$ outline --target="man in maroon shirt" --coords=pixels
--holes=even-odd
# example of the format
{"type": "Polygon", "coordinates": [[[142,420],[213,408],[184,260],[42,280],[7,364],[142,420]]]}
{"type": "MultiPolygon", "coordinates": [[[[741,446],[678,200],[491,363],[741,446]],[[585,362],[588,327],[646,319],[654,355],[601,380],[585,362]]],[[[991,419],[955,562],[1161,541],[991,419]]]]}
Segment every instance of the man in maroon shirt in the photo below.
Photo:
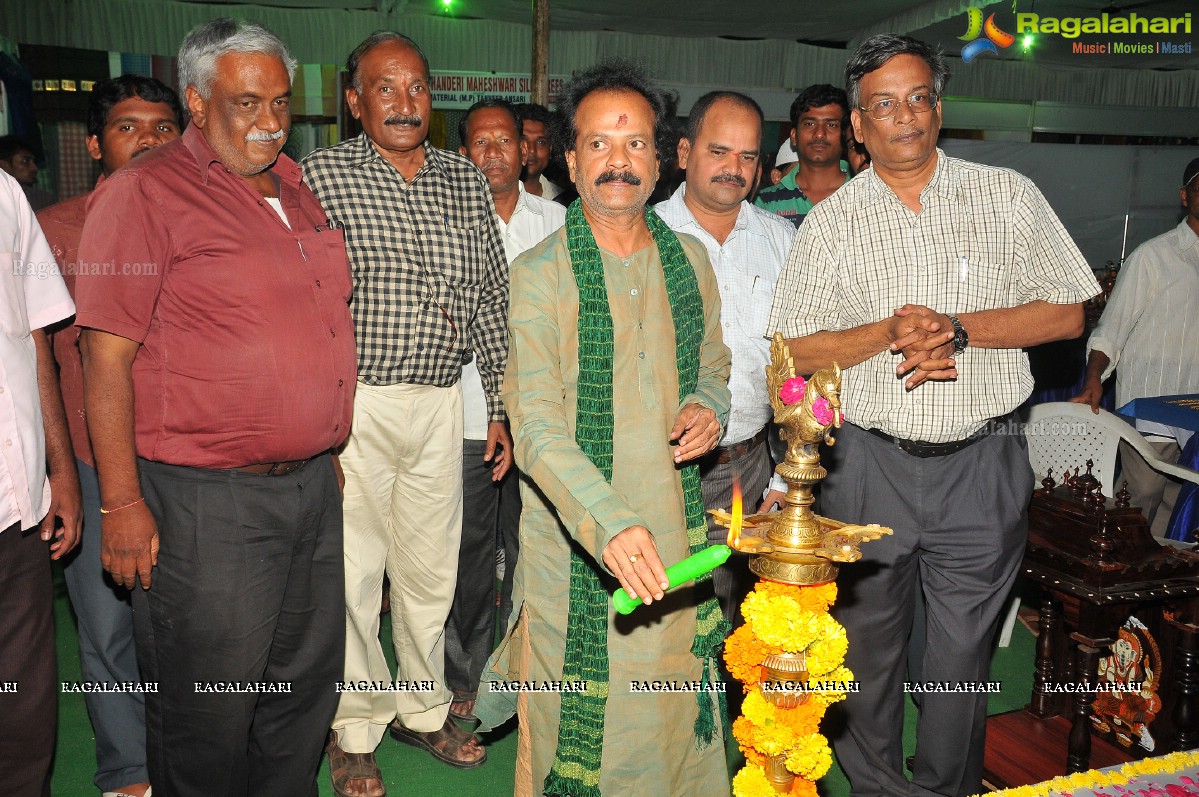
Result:
{"type": "Polygon", "coordinates": [[[96,191],[80,243],[80,259],[94,266],[77,278],[86,410],[103,501],[102,562],[117,582],[133,589],[138,656],[144,678],[159,686],[145,701],[150,782],[171,796],[314,795],[321,750],[336,704],[345,646],[341,505],[331,450],[347,437],[355,376],[355,345],[348,305],[350,282],[343,234],[331,226],[293,161],[279,153],[290,126],[289,101],[294,61],[278,38],[259,26],[219,18],[192,31],[181,45],[178,69],[193,124],[182,137],[128,163],[96,191]]]}
{"type": "MultiPolygon", "coordinates": [[[[82,676],[86,682],[113,684],[133,683],[141,680],[133,640],[133,616],[127,589],[114,586],[102,570],[100,549],[101,501],[83,406],[82,363],[78,347],[79,329],[69,322],[53,332],[52,342],[83,499],[84,531],[79,552],[67,560],[64,576],[77,620],[82,676]]],[[[176,92],[153,78],[129,74],[97,83],[89,97],[87,150],[101,166],[100,182],[130,160],[180,136],[182,111],[176,92]]],[[[143,797],[150,787],[146,765],[144,703],[142,692],[89,692],[84,696],[96,737],[97,771],[93,780],[101,792],[143,797]]],[[[73,297],[76,275],[87,267],[78,260],[79,241],[87,214],[88,192],[40,211],[37,218],[73,297]]]]}

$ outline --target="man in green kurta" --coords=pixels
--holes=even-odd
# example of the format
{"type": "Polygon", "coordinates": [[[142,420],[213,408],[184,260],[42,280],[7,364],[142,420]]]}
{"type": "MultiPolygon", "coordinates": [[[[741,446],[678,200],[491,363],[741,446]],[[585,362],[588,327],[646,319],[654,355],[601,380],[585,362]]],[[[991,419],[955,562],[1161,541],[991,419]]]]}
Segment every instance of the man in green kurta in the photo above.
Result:
{"type": "Polygon", "coordinates": [[[697,240],[673,233],[646,204],[658,175],[658,154],[674,146],[665,140],[666,115],[661,95],[634,66],[608,61],[573,79],[560,103],[566,123],[560,137],[579,198],[568,211],[566,227],[514,261],[511,271],[510,354],[502,393],[513,428],[516,461],[532,482],[522,485],[521,557],[516,574],[514,623],[483,679],[477,711],[487,729],[504,715],[496,706],[507,698],[521,716],[515,794],[624,797],[631,795],[725,797],[729,792],[719,711],[723,701],[713,659],[727,629],[707,582],[664,593],[665,567],[708,545],[695,460],[717,445],[728,410],[730,353],[721,340],[719,292],[705,250],[697,240]],[[609,595],[619,584],[648,604],[629,616],[614,616],[609,595]]]}

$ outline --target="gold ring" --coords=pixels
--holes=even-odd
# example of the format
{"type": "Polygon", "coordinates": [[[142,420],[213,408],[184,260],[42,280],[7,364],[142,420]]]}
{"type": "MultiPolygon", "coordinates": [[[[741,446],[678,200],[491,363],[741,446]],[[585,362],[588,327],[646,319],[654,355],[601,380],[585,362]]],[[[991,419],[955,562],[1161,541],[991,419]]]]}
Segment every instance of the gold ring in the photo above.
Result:
{"type": "Polygon", "coordinates": [[[629,561],[634,564],[640,559],[640,555],[638,554],[634,554],[629,556],[629,561]]]}

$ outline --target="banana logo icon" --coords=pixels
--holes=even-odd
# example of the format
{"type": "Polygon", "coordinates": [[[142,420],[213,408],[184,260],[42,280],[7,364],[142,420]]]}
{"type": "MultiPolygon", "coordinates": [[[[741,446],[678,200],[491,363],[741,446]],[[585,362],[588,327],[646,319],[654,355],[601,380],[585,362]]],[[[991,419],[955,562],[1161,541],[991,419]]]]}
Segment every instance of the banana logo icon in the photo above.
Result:
{"type": "Polygon", "coordinates": [[[998,56],[1000,48],[1008,48],[1015,40],[1015,36],[1002,30],[995,22],[993,13],[984,20],[982,9],[972,7],[968,10],[966,34],[957,38],[968,42],[962,49],[963,62],[968,63],[984,53],[989,53],[998,56]]]}
{"type": "Polygon", "coordinates": [[[972,7],[968,9],[968,26],[967,31],[963,36],[957,37],[963,41],[970,42],[977,38],[982,33],[983,27],[983,14],[981,9],[972,7]]]}

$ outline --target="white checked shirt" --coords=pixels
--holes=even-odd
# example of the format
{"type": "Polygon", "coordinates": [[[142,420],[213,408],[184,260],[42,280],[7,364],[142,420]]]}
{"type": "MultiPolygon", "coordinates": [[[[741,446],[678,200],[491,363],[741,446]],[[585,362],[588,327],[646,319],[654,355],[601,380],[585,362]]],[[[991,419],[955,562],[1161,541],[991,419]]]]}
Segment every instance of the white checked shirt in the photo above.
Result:
{"type": "MultiPolygon", "coordinates": [[[[1121,270],[1114,289],[1101,318],[1088,341],[1087,351],[1098,350],[1110,357],[1110,365],[1102,376],[1105,380],[1115,369],[1117,405],[1122,405],[1137,398],[1181,394],[1199,393],[1199,239],[1185,220],[1174,229],[1152,239],[1136,249],[1121,270]]],[[[1139,421],[1137,427],[1145,432],[1174,436],[1170,427],[1139,421]]]]}
{"type": "MultiPolygon", "coordinates": [[[[1065,304],[1082,302],[1100,291],[1094,275],[1035,184],[1016,172],[950,158],[938,149],[936,172],[921,193],[922,212],[910,211],[872,169],[863,172],[813,209],[800,228],[778,286],[767,330],[779,329],[789,339],[825,330],[839,331],[886,319],[904,303],[916,303],[951,315],[1018,306],[1036,300],[1065,304]]],[[[900,359],[886,350],[844,371],[841,395],[846,419],[863,428],[875,428],[901,438],[940,443],[966,438],[989,420],[1012,411],[1029,396],[1034,382],[1023,350],[968,348],[957,358],[958,380],[925,383],[909,393],[894,372],[900,359]]]]}
{"type": "Polygon", "coordinates": [[[19,184],[9,174],[0,172],[0,532],[19,521],[22,531],[36,525],[47,513],[51,497],[46,472],[44,440],[37,375],[37,358],[31,333],[72,315],[75,309],[49,246],[19,184]]]}
{"type": "Polygon", "coordinates": [[[700,225],[684,201],[686,185],[681,185],[670,198],[653,208],[674,231],[694,236],[705,246],[717,278],[721,299],[721,324],[725,344],[731,349],[733,358],[729,381],[732,403],[722,445],[736,444],[757,434],[773,416],[765,381],[765,368],[770,362],[770,340],[763,335],[774,297],[776,283],[796,233],[795,227],[783,218],[743,201],[734,228],[722,245],[700,225]]]}
{"type": "MultiPolygon", "coordinates": [[[[509,266],[517,256],[536,245],[565,224],[566,208],[548,199],[528,194],[522,184],[518,183],[519,197],[510,221],[506,223],[497,215],[495,219],[499,229],[507,262],[509,266]]],[[[488,420],[486,400],[480,373],[474,358],[462,367],[462,388],[464,419],[464,439],[486,440],[488,420]]]]}

